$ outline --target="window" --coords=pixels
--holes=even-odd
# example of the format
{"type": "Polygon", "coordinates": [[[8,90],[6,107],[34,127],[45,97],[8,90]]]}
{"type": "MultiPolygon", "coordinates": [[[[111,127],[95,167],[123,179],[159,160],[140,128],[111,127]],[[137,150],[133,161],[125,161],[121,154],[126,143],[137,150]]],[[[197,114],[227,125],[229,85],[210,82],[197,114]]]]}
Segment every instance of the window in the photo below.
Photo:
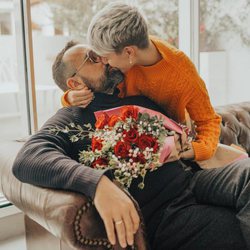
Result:
{"type": "Polygon", "coordinates": [[[178,27],[179,23],[178,16],[178,8],[179,4],[178,0],[155,0],[151,1],[145,0],[137,0],[137,5],[140,6],[144,13],[147,18],[148,23],[149,27],[149,34],[154,35],[166,41],[174,46],[178,48],[179,44],[179,32],[178,27]]]}
{"type": "Polygon", "coordinates": [[[250,73],[250,25],[249,27],[250,19],[250,4],[248,0],[240,0],[236,1],[230,0],[225,1],[219,0],[200,0],[200,72],[207,85],[210,95],[211,100],[213,105],[221,105],[229,103],[234,103],[242,101],[249,101],[250,83],[249,85],[250,73]]]}
{"type": "Polygon", "coordinates": [[[7,140],[16,139],[28,135],[27,124],[27,118],[26,95],[24,86],[21,77],[24,71],[23,65],[18,63],[18,56],[17,52],[22,50],[21,44],[19,44],[19,48],[16,47],[17,39],[20,40],[21,34],[17,35],[14,24],[14,5],[13,0],[0,1],[0,55],[1,53],[0,62],[0,140],[7,140]]]}
{"type": "MultiPolygon", "coordinates": [[[[1,53],[0,62],[0,138],[1,142],[19,139],[28,135],[29,131],[27,112],[28,112],[27,105],[26,91],[24,85],[24,69],[21,57],[19,56],[22,51],[22,43],[16,42],[22,40],[22,34],[17,34],[14,19],[14,0],[4,0],[0,2],[0,55],[1,53]],[[15,44],[19,44],[18,48],[15,44]]],[[[0,208],[10,205],[10,204],[0,192],[0,208]]],[[[22,24],[20,19],[17,25],[22,24]]]]}
{"type": "Polygon", "coordinates": [[[52,64],[54,60],[57,53],[63,48],[65,44],[70,38],[61,34],[59,30],[57,30],[54,21],[54,17],[52,9],[53,3],[51,2],[51,6],[49,1],[31,1],[30,9],[31,11],[32,40],[34,61],[35,85],[36,95],[36,103],[38,124],[38,128],[61,107],[60,101],[60,97],[62,94],[61,90],[57,87],[52,78],[52,64]]]}

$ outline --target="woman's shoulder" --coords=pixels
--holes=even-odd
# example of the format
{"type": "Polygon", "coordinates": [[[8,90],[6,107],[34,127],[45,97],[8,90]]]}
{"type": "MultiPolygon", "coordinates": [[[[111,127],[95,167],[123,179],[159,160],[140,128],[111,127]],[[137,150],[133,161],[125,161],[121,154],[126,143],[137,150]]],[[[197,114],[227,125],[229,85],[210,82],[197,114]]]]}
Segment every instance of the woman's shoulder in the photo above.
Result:
{"type": "Polygon", "coordinates": [[[154,36],[150,36],[151,41],[152,41],[165,60],[168,62],[177,63],[182,63],[187,64],[192,63],[191,61],[185,53],[179,49],[175,47],[166,41],[163,40],[154,36]]]}

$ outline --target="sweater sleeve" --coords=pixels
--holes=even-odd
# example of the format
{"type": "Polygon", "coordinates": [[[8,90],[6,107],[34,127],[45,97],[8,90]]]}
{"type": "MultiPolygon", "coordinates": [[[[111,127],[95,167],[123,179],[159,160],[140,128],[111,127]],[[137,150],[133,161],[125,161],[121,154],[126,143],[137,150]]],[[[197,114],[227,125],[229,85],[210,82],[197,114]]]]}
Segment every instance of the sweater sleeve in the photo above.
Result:
{"type": "Polygon", "coordinates": [[[70,107],[71,106],[67,99],[67,96],[70,90],[71,89],[67,90],[66,93],[65,91],[61,97],[61,103],[63,107],[70,107]]]}
{"type": "Polygon", "coordinates": [[[209,96],[205,85],[203,81],[200,77],[194,66],[191,61],[187,62],[186,82],[185,89],[183,93],[183,99],[187,110],[196,127],[196,137],[192,144],[195,154],[195,160],[205,160],[210,158],[214,153],[217,147],[219,141],[220,129],[221,117],[217,114],[215,112],[211,104],[209,96]]]}
{"type": "Polygon", "coordinates": [[[58,111],[56,115],[49,119],[40,131],[29,139],[22,148],[15,159],[12,170],[17,179],[23,182],[39,186],[45,187],[79,192],[91,197],[93,200],[95,194],[96,188],[99,181],[103,174],[110,170],[97,170],[83,165],[73,159],[78,152],[82,148],[78,147],[76,153],[71,149],[77,146],[70,141],[68,135],[63,133],[51,134],[48,130],[53,127],[57,126],[63,128],[71,122],[75,122],[73,113],[71,108],[65,108],[58,111]]]}

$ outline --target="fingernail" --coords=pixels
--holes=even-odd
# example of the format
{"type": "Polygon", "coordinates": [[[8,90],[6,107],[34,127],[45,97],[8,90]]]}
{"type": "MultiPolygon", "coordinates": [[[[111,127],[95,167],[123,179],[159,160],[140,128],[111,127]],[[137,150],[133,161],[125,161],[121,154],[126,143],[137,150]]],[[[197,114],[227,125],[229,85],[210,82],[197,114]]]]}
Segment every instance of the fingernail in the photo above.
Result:
{"type": "Polygon", "coordinates": [[[133,241],[128,241],[128,243],[131,247],[134,243],[133,241]]]}

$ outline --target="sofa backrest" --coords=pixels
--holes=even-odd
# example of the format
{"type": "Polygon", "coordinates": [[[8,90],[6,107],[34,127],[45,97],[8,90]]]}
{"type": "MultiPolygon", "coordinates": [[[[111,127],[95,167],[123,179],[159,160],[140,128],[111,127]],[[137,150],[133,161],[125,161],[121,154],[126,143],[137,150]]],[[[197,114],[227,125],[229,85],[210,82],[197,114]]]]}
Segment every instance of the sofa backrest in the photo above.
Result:
{"type": "Polygon", "coordinates": [[[243,103],[231,104],[232,105],[219,106],[215,108],[216,112],[222,117],[221,131],[220,140],[221,143],[228,145],[234,144],[243,147],[247,152],[250,156],[250,102],[241,102],[243,103]]]}

